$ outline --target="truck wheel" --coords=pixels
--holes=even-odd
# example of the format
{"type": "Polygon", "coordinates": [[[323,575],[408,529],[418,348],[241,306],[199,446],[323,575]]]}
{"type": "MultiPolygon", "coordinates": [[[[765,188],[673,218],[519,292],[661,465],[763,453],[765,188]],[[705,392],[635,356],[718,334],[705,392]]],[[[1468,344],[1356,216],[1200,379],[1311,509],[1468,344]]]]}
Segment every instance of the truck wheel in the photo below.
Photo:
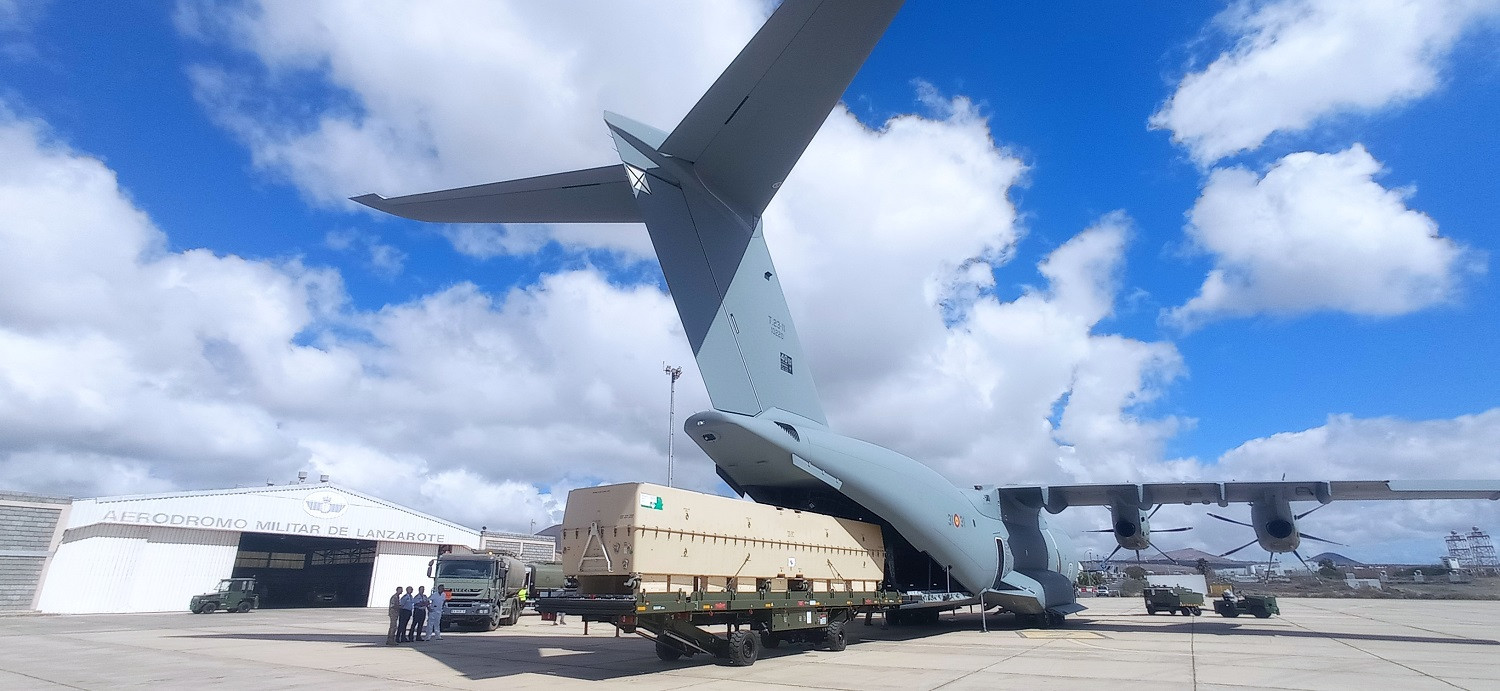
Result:
{"type": "Polygon", "coordinates": [[[493,631],[499,627],[501,623],[501,620],[497,612],[481,622],[481,627],[486,631],[493,631]]]}
{"type": "Polygon", "coordinates": [[[236,607],[235,611],[239,613],[246,613],[250,611],[251,607],[249,601],[243,601],[236,607]]]}
{"type": "Polygon", "coordinates": [[[513,626],[517,624],[521,617],[521,612],[523,605],[518,600],[512,608],[508,619],[504,624],[508,626],[513,626]]]}
{"type": "Polygon", "coordinates": [[[839,652],[845,650],[847,646],[847,636],[843,621],[837,621],[828,625],[825,632],[825,640],[829,650],[833,652],[839,652]]]}
{"type": "Polygon", "coordinates": [[[732,632],[728,639],[728,658],[731,666],[749,666],[754,664],[759,655],[759,637],[756,632],[746,629],[742,629],[732,632]]]}
{"type": "Polygon", "coordinates": [[[1146,610],[1148,615],[1152,615],[1154,616],[1157,612],[1156,608],[1147,605],[1146,610]]]}
{"type": "Polygon", "coordinates": [[[655,644],[655,651],[658,658],[665,662],[672,662],[678,660],[683,656],[683,651],[660,640],[657,640],[655,644]]]}
{"type": "Polygon", "coordinates": [[[1258,618],[1268,618],[1272,615],[1268,612],[1256,612],[1255,615],[1258,618]]]}

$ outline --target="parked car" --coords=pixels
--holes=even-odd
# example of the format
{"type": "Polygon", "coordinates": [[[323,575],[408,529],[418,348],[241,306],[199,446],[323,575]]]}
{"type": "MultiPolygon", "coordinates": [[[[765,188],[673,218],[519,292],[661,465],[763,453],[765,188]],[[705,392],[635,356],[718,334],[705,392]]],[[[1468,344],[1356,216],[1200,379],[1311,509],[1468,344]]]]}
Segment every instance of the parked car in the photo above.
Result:
{"type": "Polygon", "coordinates": [[[1096,597],[1114,597],[1119,596],[1117,592],[1112,590],[1107,586],[1100,585],[1096,591],[1096,597]]]}

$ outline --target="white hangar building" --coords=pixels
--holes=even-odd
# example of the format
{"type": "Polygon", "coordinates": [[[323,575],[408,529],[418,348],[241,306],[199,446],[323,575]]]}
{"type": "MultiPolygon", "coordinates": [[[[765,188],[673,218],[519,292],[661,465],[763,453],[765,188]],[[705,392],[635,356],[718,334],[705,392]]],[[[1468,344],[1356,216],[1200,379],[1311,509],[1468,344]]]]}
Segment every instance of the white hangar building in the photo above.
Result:
{"type": "Polygon", "coordinates": [[[444,549],[480,548],[480,532],[349,489],[321,483],[74,500],[62,520],[64,528],[52,545],[35,603],[37,611],[59,613],[185,611],[192,595],[211,591],[222,578],[256,576],[263,607],[336,606],[383,606],[396,586],[429,584],[427,564],[444,549]]]}

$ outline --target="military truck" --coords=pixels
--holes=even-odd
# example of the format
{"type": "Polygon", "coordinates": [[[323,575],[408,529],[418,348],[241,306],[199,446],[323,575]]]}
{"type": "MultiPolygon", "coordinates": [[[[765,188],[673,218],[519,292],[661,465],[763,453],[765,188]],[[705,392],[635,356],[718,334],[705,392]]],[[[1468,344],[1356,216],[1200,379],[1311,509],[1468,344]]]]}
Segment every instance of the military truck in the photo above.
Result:
{"type": "Polygon", "coordinates": [[[1175,615],[1180,614],[1187,616],[1201,616],[1205,597],[1200,593],[1180,587],[1159,587],[1147,587],[1143,592],[1143,596],[1147,613],[1153,615],[1160,611],[1165,611],[1175,615]]]}
{"type": "Polygon", "coordinates": [[[523,604],[518,596],[527,583],[528,568],[524,563],[512,556],[481,551],[443,554],[429,563],[428,576],[434,579],[434,591],[440,586],[452,592],[442,619],[444,627],[467,625],[489,631],[503,625],[514,625],[519,619],[523,604]]]}
{"type": "Polygon", "coordinates": [[[244,613],[259,607],[259,596],[256,591],[256,580],[252,578],[230,578],[221,580],[213,592],[192,596],[189,607],[192,613],[204,614],[223,609],[228,611],[244,613]]]}
{"type": "Polygon", "coordinates": [[[531,562],[526,564],[527,574],[526,586],[527,596],[523,606],[535,607],[539,598],[547,597],[561,593],[566,590],[570,583],[570,579],[565,576],[561,562],[531,562]]]}
{"type": "Polygon", "coordinates": [[[1221,598],[1214,601],[1214,610],[1223,617],[1233,618],[1243,614],[1251,614],[1259,618],[1268,618],[1274,614],[1279,615],[1280,611],[1275,597],[1266,595],[1249,595],[1230,599],[1221,598]]]}

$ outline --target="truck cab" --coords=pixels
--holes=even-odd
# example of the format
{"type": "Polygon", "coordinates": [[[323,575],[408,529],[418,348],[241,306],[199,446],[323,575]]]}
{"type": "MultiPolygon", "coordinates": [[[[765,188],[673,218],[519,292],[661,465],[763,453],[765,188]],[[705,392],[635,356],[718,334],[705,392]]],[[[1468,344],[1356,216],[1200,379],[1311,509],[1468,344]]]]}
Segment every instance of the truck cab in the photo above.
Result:
{"type": "Polygon", "coordinates": [[[527,581],[527,567],[522,561],[508,555],[478,552],[463,554],[444,554],[430,562],[428,575],[434,580],[434,590],[441,586],[451,593],[443,619],[444,624],[465,624],[491,631],[501,625],[514,625],[519,619],[523,604],[519,597],[527,581]]]}

